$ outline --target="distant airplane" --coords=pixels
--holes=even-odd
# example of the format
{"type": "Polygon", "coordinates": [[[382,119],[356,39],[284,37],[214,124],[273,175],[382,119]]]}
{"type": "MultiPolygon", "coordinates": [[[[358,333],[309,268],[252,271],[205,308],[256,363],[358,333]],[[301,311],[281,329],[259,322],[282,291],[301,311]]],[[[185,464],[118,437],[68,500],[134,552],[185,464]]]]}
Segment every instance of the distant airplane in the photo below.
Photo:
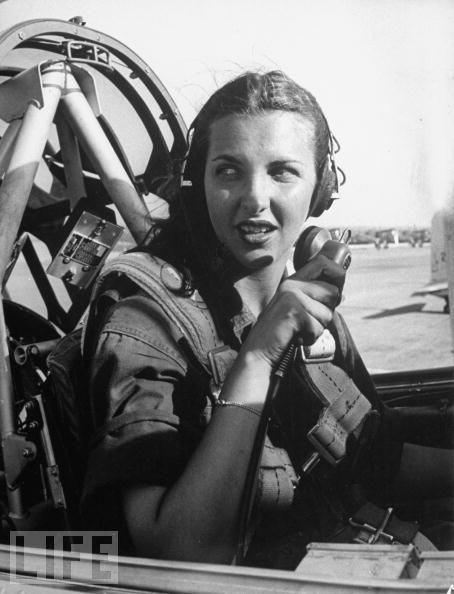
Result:
{"type": "Polygon", "coordinates": [[[399,232],[395,229],[383,229],[376,232],[375,235],[375,246],[378,250],[382,248],[387,249],[389,244],[393,244],[398,245],[399,241],[399,232]]]}
{"type": "Polygon", "coordinates": [[[413,293],[412,296],[422,296],[431,295],[443,298],[445,301],[444,312],[449,313],[449,302],[447,272],[446,262],[447,256],[445,238],[444,210],[440,210],[433,216],[431,224],[431,277],[429,282],[421,289],[413,293]]]}

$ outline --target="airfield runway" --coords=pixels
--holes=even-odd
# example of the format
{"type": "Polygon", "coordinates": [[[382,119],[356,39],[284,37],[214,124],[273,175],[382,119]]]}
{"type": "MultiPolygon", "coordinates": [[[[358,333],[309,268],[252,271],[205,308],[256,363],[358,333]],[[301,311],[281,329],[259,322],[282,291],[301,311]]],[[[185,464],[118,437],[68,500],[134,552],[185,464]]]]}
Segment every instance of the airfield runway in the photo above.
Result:
{"type": "Polygon", "coordinates": [[[352,263],[348,272],[344,292],[345,298],[339,309],[346,320],[368,369],[385,371],[390,370],[426,368],[452,365],[454,361],[449,319],[449,315],[443,312],[444,300],[433,296],[411,297],[412,293],[426,284],[430,278],[430,244],[416,249],[405,244],[379,250],[372,246],[352,246],[352,263]]]}
{"type": "MultiPolygon", "coordinates": [[[[430,277],[430,244],[418,249],[404,245],[378,250],[371,246],[352,246],[353,257],[351,266],[348,272],[344,293],[345,298],[339,308],[346,320],[368,369],[380,371],[404,369],[427,368],[452,365],[454,361],[450,331],[449,316],[443,312],[444,300],[434,297],[411,297],[412,293],[426,284],[430,277]]],[[[30,276],[21,257],[7,285],[12,297],[44,314],[42,303],[36,297],[36,290],[30,288],[30,276]]],[[[44,256],[44,249],[39,249],[40,258],[44,256]]]]}

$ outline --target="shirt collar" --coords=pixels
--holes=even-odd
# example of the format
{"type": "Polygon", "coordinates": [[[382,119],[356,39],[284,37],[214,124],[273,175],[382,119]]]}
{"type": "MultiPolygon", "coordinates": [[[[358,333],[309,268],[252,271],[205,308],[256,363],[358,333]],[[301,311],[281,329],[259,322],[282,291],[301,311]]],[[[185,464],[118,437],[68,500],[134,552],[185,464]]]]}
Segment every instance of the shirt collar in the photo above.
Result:
{"type": "MultiPolygon", "coordinates": [[[[232,314],[230,318],[230,322],[233,333],[239,342],[242,343],[245,337],[245,331],[251,327],[256,321],[256,317],[238,293],[236,293],[238,298],[237,307],[237,312],[232,314]]],[[[282,279],[285,279],[290,274],[286,267],[282,279]]]]}
{"type": "Polygon", "coordinates": [[[230,320],[233,332],[237,339],[241,344],[245,329],[248,328],[254,324],[256,320],[256,318],[247,305],[243,301],[241,311],[233,316],[230,320]]]}

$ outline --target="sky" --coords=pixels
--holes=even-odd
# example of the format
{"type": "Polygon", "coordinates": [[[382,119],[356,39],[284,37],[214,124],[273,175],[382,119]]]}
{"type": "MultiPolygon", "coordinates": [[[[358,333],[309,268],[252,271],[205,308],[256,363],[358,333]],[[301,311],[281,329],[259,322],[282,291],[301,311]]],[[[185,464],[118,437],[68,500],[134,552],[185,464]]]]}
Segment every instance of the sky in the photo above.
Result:
{"type": "Polygon", "coordinates": [[[0,30],[25,20],[40,18],[68,19],[81,14],[89,26],[117,38],[139,54],[151,67],[167,88],[188,124],[211,93],[224,82],[246,69],[282,69],[317,97],[342,148],[337,160],[348,176],[340,200],[318,222],[331,226],[426,226],[437,209],[454,201],[454,1],[446,0],[130,0],[3,0],[0,4],[0,30]]]}

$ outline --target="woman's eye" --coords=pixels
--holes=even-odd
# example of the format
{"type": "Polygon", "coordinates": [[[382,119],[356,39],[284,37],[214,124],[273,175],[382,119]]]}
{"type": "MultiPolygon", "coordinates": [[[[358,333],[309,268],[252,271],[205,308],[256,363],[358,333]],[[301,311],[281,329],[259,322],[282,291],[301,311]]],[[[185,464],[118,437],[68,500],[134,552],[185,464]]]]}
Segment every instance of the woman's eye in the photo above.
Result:
{"type": "Polygon", "coordinates": [[[279,167],[271,169],[270,173],[271,176],[278,181],[285,182],[289,182],[294,180],[298,176],[298,172],[294,169],[287,167],[279,167]]]}
{"type": "Polygon", "coordinates": [[[239,172],[237,168],[233,166],[229,165],[223,165],[225,166],[221,166],[216,169],[216,173],[217,177],[228,180],[235,179],[239,176],[239,172]]]}

